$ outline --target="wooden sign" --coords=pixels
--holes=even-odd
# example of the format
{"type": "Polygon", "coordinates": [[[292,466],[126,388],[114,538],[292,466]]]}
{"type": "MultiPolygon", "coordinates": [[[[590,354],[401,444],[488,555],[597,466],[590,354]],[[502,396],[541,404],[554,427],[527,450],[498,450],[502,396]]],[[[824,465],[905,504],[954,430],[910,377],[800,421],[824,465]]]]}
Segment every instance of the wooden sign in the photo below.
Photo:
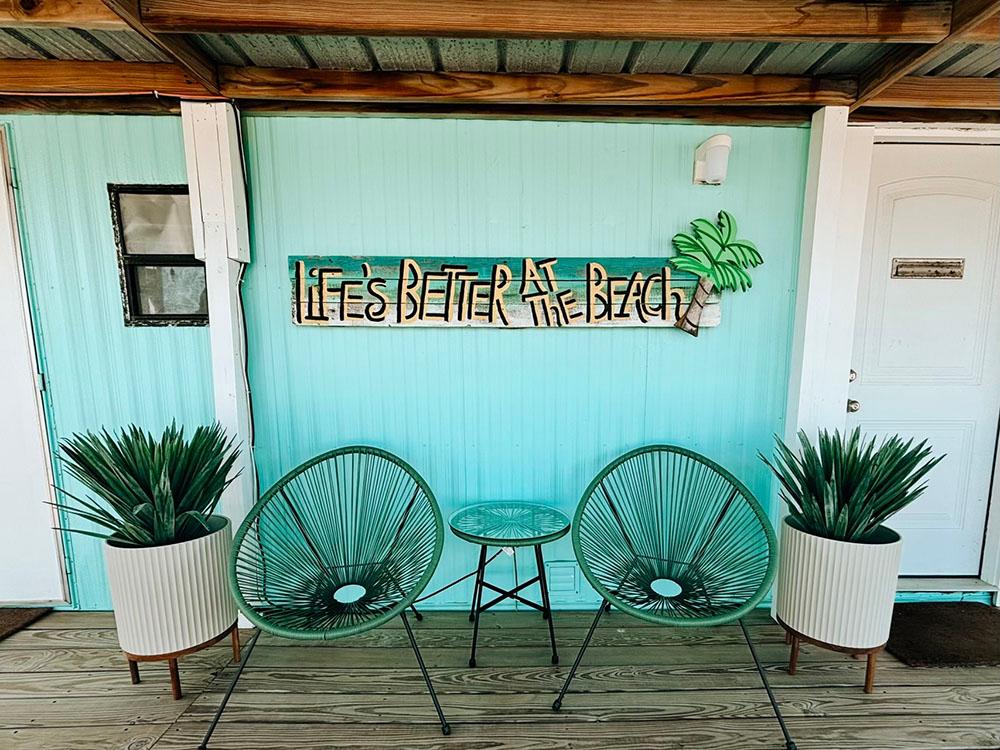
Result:
{"type": "MultiPolygon", "coordinates": [[[[675,268],[668,259],[644,258],[487,258],[312,256],[289,257],[293,322],[300,325],[333,326],[471,326],[509,328],[587,326],[674,326],[686,311],[698,288],[699,275],[675,268]]],[[[718,293],[709,294],[700,316],[700,327],[719,325],[720,317],[718,293]]]]}

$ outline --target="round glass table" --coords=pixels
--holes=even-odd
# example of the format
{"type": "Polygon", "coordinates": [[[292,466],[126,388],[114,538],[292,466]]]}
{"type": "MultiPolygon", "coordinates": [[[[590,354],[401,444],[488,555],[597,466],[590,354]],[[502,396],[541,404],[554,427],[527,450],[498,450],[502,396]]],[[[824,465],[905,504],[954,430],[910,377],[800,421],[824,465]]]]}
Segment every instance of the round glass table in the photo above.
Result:
{"type": "Polygon", "coordinates": [[[507,599],[513,599],[541,612],[548,624],[552,651],[552,664],[558,664],[558,659],[550,601],[541,546],[565,536],[569,532],[571,523],[569,517],[557,509],[542,504],[520,501],[494,501],[469,506],[454,513],[449,520],[450,529],[459,538],[480,546],[480,553],[469,620],[474,623],[472,647],[469,662],[470,667],[476,667],[476,648],[481,613],[507,599]],[[533,547],[538,574],[508,590],[485,581],[487,551],[489,546],[502,547],[533,547]],[[538,582],[542,603],[531,601],[518,592],[538,582]],[[486,588],[499,595],[483,604],[483,593],[486,588]]]}

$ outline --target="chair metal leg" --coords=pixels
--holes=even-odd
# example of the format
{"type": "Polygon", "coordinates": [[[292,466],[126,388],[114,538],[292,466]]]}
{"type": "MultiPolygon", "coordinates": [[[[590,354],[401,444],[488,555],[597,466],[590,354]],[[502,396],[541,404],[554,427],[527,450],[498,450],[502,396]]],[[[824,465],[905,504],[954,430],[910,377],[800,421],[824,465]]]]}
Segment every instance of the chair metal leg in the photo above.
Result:
{"type": "Polygon", "coordinates": [[[474,625],[470,659],[469,660],[469,667],[472,668],[476,667],[476,650],[478,635],[480,615],[483,610],[481,603],[484,586],[485,571],[487,551],[485,544],[481,549],[479,560],[473,604],[473,619],[474,625]]]}
{"type": "Polygon", "coordinates": [[[242,657],[233,679],[222,700],[215,714],[203,739],[202,743],[198,746],[198,750],[207,750],[209,742],[217,726],[240,677],[248,662],[258,639],[262,632],[258,629],[242,655],[242,657]]]}
{"type": "Polygon", "coordinates": [[[415,617],[418,621],[423,621],[423,615],[416,608],[412,603],[409,608],[413,613],[415,617]]]}
{"type": "Polygon", "coordinates": [[[739,622],[742,632],[750,651],[777,720],[785,740],[785,744],[786,750],[796,750],[796,745],[789,733],[780,710],[778,703],[770,686],[768,679],[759,659],[754,645],[747,629],[742,619],[739,622]]]}
{"type": "Polygon", "coordinates": [[[543,609],[543,618],[547,620],[552,650],[551,662],[554,666],[559,663],[555,637],[554,628],[549,595],[545,573],[544,562],[542,554],[541,545],[535,545],[535,551],[536,563],[538,570],[539,584],[541,593],[543,609]]]}
{"type": "Polygon", "coordinates": [[[597,626],[603,614],[610,610],[610,603],[604,600],[600,606],[573,664],[565,682],[557,698],[552,705],[554,711],[559,711],[561,707],[563,699],[568,689],[571,682],[575,675],[584,653],[588,647],[597,626]]]}
{"type": "Polygon", "coordinates": [[[413,650],[419,667],[428,689],[441,724],[442,734],[448,736],[451,731],[450,726],[445,718],[435,691],[426,668],[414,636],[405,611],[400,615],[413,650]]]}

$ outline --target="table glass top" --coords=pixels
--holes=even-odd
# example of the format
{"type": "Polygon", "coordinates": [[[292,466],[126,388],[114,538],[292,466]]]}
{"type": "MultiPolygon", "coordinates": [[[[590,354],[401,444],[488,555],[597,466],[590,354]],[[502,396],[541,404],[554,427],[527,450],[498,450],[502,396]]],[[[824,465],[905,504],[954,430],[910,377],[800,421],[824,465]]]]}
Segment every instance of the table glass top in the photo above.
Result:
{"type": "Polygon", "coordinates": [[[570,527],[570,518],[557,509],[540,504],[520,501],[496,501],[469,506],[454,513],[449,521],[452,531],[460,538],[482,544],[494,544],[498,546],[527,546],[555,540],[565,535],[570,527]]]}

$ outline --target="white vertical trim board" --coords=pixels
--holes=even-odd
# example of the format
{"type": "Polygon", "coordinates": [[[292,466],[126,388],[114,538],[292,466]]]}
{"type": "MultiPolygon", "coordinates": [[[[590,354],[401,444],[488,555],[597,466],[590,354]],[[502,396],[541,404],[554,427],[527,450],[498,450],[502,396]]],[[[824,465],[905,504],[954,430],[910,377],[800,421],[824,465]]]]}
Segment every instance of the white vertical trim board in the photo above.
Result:
{"type": "Polygon", "coordinates": [[[184,102],[181,107],[196,256],[204,260],[206,272],[214,403],[216,418],[241,446],[240,475],[229,487],[223,498],[223,511],[237,527],[256,500],[257,491],[252,452],[252,427],[245,365],[246,357],[240,286],[244,267],[250,260],[248,222],[237,113],[231,104],[220,102],[184,102]]]}
{"type": "MultiPolygon", "coordinates": [[[[841,428],[845,425],[849,363],[853,338],[853,309],[849,310],[841,295],[848,291],[851,275],[850,260],[840,257],[843,242],[853,241],[856,217],[846,215],[848,209],[853,210],[858,200],[854,192],[867,193],[867,173],[859,191],[858,175],[845,173],[848,150],[848,109],[844,107],[825,107],[813,114],[800,247],[800,262],[785,431],[785,441],[794,445],[799,428],[813,436],[818,428],[841,428]],[[842,225],[842,217],[851,219],[842,225]]],[[[851,295],[856,294],[857,267],[853,270],[855,282],[851,295]]],[[[862,197],[860,223],[863,228],[864,202],[862,197]]]]}
{"type": "Polygon", "coordinates": [[[48,435],[41,392],[44,381],[39,371],[18,230],[13,173],[9,165],[6,133],[0,123],[0,363],[0,413],[3,417],[0,433],[0,597],[0,603],[66,602],[68,592],[60,533],[53,528],[57,525],[54,509],[44,503],[54,501],[48,435]]]}

